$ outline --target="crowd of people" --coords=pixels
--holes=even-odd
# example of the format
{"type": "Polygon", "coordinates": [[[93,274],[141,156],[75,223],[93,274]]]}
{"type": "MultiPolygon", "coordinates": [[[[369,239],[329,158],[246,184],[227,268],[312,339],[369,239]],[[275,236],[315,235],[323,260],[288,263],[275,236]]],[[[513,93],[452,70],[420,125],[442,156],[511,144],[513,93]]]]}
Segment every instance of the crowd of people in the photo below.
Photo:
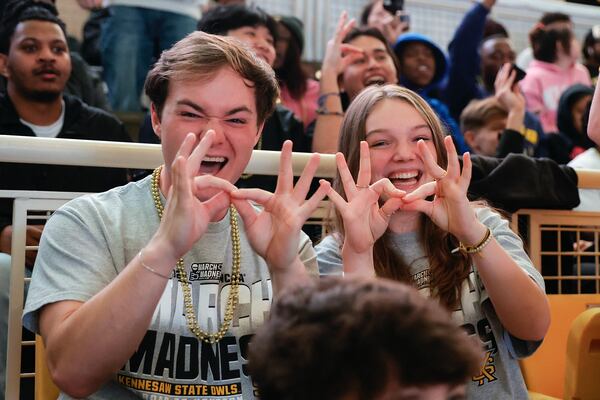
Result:
{"type": "MultiPolygon", "coordinates": [[[[527,207],[598,210],[599,191],[578,192],[574,167],[600,168],[600,99],[593,86],[600,63],[600,26],[592,28],[580,46],[568,14],[544,13],[529,34],[532,58],[525,69],[516,66],[516,52],[505,26],[489,17],[497,0],[477,0],[459,22],[447,50],[413,29],[403,2],[367,0],[358,22],[343,12],[326,47],[317,81],[302,63],[305,24],[295,16],[273,15],[243,1],[169,1],[78,0],[80,7],[92,10],[90,42],[76,51],[52,1],[8,0],[0,18],[0,134],[65,139],[132,141],[113,111],[147,112],[139,141],[160,143],[165,164],[145,174],[124,169],[0,163],[0,189],[95,192],[70,201],[47,221],[30,221],[26,244],[40,248],[26,253],[26,273],[32,277],[23,316],[23,327],[43,337],[50,372],[64,399],[397,399],[526,399],[527,389],[517,361],[538,349],[551,323],[543,278],[503,214],[527,207]],[[255,149],[281,151],[278,174],[271,177],[243,174],[255,149]],[[332,205],[332,224],[326,237],[303,226],[326,196],[332,205]],[[332,181],[315,178],[321,152],[335,154],[337,174],[332,181]],[[313,152],[300,177],[292,176],[292,152],[313,152]],[[89,65],[101,66],[102,78],[89,65]]],[[[0,400],[4,394],[13,201],[0,201],[0,400]]]]}

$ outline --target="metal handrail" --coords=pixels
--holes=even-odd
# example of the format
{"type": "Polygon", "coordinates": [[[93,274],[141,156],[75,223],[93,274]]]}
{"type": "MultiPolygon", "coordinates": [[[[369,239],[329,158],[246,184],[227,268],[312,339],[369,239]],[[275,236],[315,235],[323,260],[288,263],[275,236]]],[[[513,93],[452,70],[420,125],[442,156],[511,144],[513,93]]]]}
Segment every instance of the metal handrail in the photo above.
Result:
{"type": "MultiPolygon", "coordinates": [[[[145,169],[152,169],[160,165],[163,161],[160,145],[149,144],[73,139],[65,139],[0,135],[0,162],[88,166],[145,169]]],[[[279,163],[279,151],[254,150],[244,173],[262,175],[277,175],[279,163]]],[[[335,157],[330,154],[322,154],[316,176],[328,178],[335,176],[335,157]]],[[[292,158],[293,171],[295,175],[300,175],[304,166],[310,157],[311,153],[293,153],[292,158]]]]}
{"type": "MultiPolygon", "coordinates": [[[[135,143],[69,139],[64,139],[0,135],[0,162],[89,166],[150,169],[154,168],[163,162],[160,145],[135,143]]],[[[279,151],[254,150],[249,163],[245,170],[248,174],[271,175],[277,175],[279,163],[279,151]]],[[[578,187],[584,189],[600,189],[600,171],[587,169],[576,169],[578,180],[578,187]]],[[[316,176],[330,178],[335,176],[335,157],[330,154],[321,154],[320,165],[316,176]]],[[[293,153],[292,160],[294,174],[299,176],[311,153],[293,153]]]]}

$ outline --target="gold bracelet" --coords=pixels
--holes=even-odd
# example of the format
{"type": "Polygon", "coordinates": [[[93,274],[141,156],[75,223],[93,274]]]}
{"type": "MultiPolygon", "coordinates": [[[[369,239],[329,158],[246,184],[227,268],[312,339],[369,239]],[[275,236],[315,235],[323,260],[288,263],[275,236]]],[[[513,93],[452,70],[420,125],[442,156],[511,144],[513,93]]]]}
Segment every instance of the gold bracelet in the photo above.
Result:
{"type": "Polygon", "coordinates": [[[489,227],[487,227],[487,230],[482,240],[477,244],[472,246],[466,245],[459,241],[459,246],[451,251],[451,253],[455,253],[459,251],[469,254],[477,253],[482,251],[485,246],[491,241],[492,237],[491,231],[489,227]]]}
{"type": "Polygon", "coordinates": [[[171,280],[171,276],[164,275],[148,265],[144,263],[143,258],[143,252],[142,254],[143,249],[140,249],[139,254],[138,252],[138,257],[142,267],[154,274],[161,277],[167,280],[171,280]]]}

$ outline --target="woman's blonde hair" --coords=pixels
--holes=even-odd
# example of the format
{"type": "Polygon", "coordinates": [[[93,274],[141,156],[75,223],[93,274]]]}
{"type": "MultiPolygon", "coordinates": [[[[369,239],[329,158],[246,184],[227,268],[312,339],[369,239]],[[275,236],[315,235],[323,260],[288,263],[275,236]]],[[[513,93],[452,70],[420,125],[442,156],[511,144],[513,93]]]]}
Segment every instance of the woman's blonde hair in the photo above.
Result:
{"type": "MultiPolygon", "coordinates": [[[[442,168],[446,168],[448,160],[443,141],[446,131],[436,114],[426,101],[413,91],[396,85],[389,84],[382,86],[371,86],[362,91],[352,102],[346,113],[342,125],[338,150],[345,156],[350,172],[356,181],[358,175],[360,156],[360,142],[366,139],[366,122],[373,109],[384,100],[402,101],[412,106],[423,118],[431,130],[436,151],[438,163],[442,168]]],[[[419,233],[419,239],[423,245],[429,260],[430,270],[430,287],[433,296],[438,298],[442,304],[451,309],[458,304],[461,285],[470,272],[470,259],[461,253],[454,255],[450,251],[459,243],[452,235],[435,225],[424,213],[421,217],[421,227],[419,233]]],[[[412,283],[409,267],[392,250],[390,233],[388,230],[374,245],[374,262],[377,275],[405,282],[412,283]]],[[[340,234],[340,243],[343,243],[344,230],[341,215],[335,210],[334,229],[340,234]]],[[[345,197],[339,174],[337,174],[333,184],[334,189],[345,197]]]]}

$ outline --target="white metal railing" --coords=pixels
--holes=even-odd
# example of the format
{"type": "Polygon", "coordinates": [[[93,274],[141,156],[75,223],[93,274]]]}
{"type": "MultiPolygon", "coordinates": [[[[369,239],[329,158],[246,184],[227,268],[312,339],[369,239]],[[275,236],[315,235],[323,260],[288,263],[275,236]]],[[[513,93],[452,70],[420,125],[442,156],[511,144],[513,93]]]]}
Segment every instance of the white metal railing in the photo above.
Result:
{"type": "Polygon", "coordinates": [[[21,378],[28,378],[35,377],[35,373],[21,373],[21,346],[33,346],[34,342],[22,342],[21,318],[23,310],[25,277],[25,251],[30,250],[36,250],[38,246],[26,246],[26,229],[28,218],[41,219],[39,215],[29,216],[29,211],[54,211],[71,199],[81,195],[81,193],[13,191],[0,191],[0,197],[7,197],[14,198],[13,209],[11,256],[11,267],[9,293],[9,307],[8,322],[5,399],[19,399],[20,385],[21,378]]]}
{"type": "MultiPolygon", "coordinates": [[[[163,162],[160,145],[150,144],[69,139],[38,138],[6,135],[0,135],[0,162],[88,166],[151,169],[163,162]]],[[[249,174],[268,175],[277,175],[279,163],[279,151],[254,150],[249,163],[244,172],[249,174]]],[[[600,171],[587,169],[577,169],[578,181],[578,187],[582,189],[600,189],[600,171]]],[[[335,176],[335,157],[330,154],[321,154],[320,166],[317,171],[317,176],[329,178],[335,176]]],[[[310,153],[293,153],[292,162],[295,175],[299,175],[310,156],[310,153]]]]}
{"type": "MultiPolygon", "coordinates": [[[[135,143],[68,139],[62,139],[0,135],[0,162],[6,162],[106,167],[145,169],[152,169],[160,165],[163,161],[160,145],[135,143]]],[[[279,151],[255,150],[244,173],[262,175],[277,175],[279,163],[279,151]]],[[[333,155],[322,154],[319,168],[316,175],[320,177],[333,177],[335,173],[335,160],[333,155]]],[[[292,160],[294,174],[299,176],[311,153],[293,153],[292,160]]]]}

